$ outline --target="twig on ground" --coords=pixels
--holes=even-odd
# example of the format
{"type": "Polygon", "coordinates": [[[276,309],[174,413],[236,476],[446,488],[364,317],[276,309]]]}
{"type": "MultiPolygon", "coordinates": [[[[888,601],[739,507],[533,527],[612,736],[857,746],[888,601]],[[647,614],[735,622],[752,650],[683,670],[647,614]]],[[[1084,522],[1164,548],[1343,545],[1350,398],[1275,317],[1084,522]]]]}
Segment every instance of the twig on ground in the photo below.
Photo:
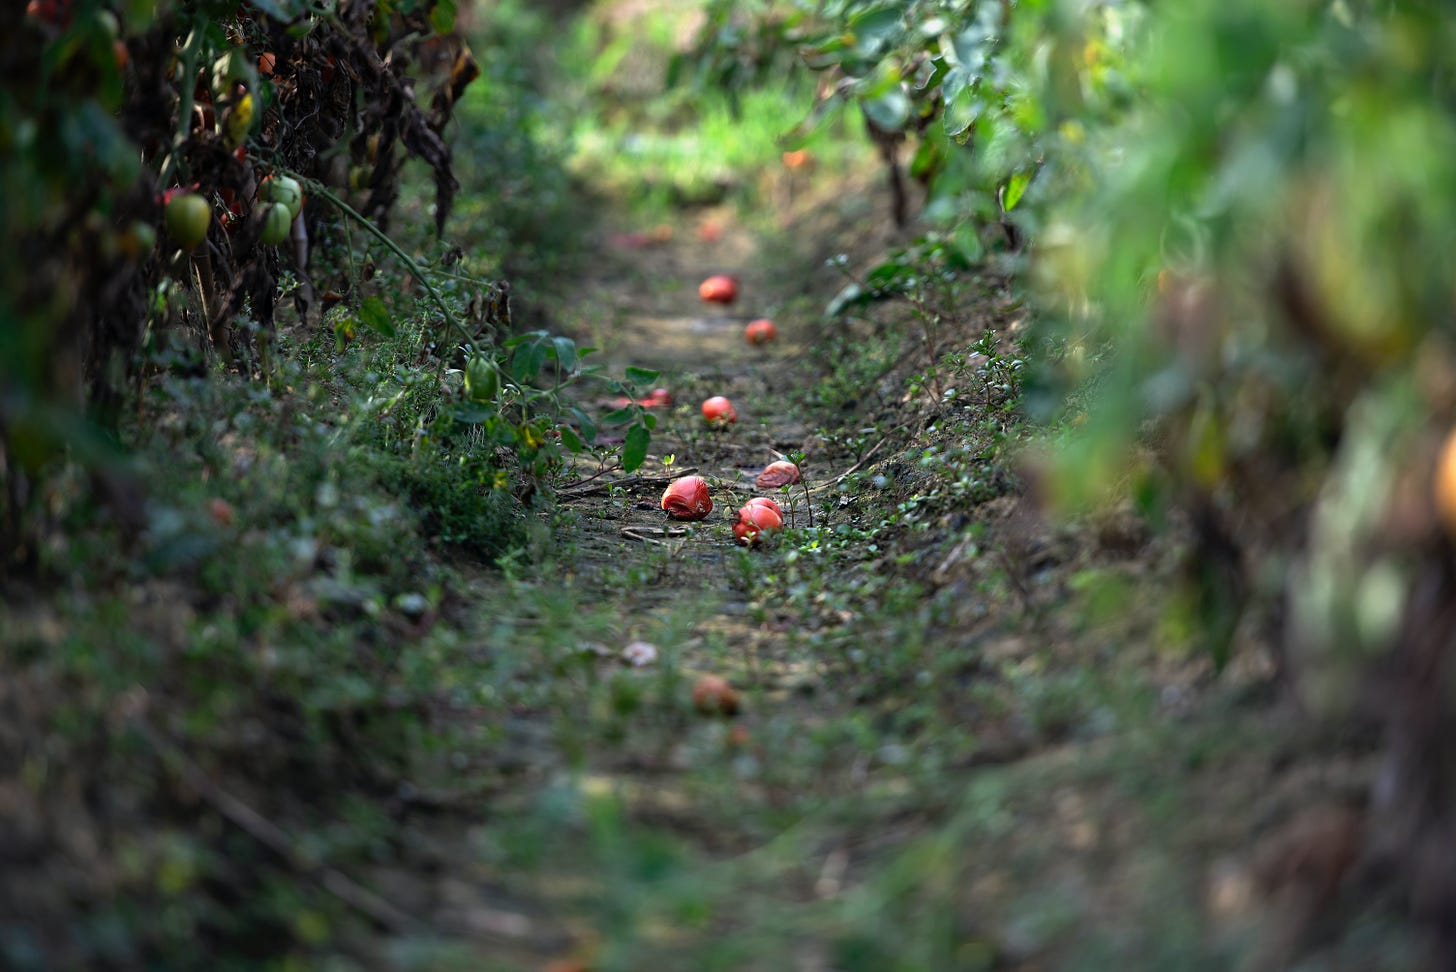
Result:
{"type": "Polygon", "coordinates": [[[563,490],[572,490],[579,489],[585,485],[594,481],[606,474],[614,471],[620,468],[620,463],[614,463],[610,465],[605,465],[596,472],[584,477],[576,482],[560,488],[558,491],[563,490]]]}
{"type": "Polygon", "coordinates": [[[314,862],[305,855],[282,828],[218,785],[177,746],[146,722],[139,719],[132,722],[162,758],[203,799],[227,820],[281,857],[294,869],[310,877],[325,890],[384,929],[397,932],[407,931],[417,934],[429,931],[425,923],[337,870],[314,862]]]}
{"type": "Polygon", "coordinates": [[[634,527],[622,528],[623,536],[641,542],[657,545],[666,545],[666,541],[657,538],[646,534],[662,535],[670,538],[675,538],[687,536],[689,531],[685,529],[634,527]]]}
{"type": "Polygon", "coordinates": [[[665,485],[682,476],[688,475],[697,471],[695,467],[690,467],[666,476],[633,476],[618,480],[604,481],[596,481],[599,474],[594,474],[576,483],[559,488],[556,492],[559,498],[569,500],[618,487],[624,488],[647,485],[665,485]]]}
{"type": "Polygon", "coordinates": [[[813,488],[817,491],[837,485],[864,466],[885,443],[896,433],[909,427],[909,423],[904,423],[892,429],[878,442],[872,447],[853,465],[835,478],[813,488]]]}

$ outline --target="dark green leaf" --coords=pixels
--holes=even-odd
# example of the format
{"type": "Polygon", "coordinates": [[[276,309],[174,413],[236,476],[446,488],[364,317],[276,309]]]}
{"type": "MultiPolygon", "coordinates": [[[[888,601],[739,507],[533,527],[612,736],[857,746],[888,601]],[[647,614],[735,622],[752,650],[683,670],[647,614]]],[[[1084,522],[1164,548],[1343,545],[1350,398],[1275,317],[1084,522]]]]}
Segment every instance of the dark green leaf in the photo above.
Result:
{"type": "Polygon", "coordinates": [[[551,339],[555,357],[562,369],[568,372],[572,372],[576,369],[578,354],[574,341],[566,337],[558,336],[551,339]]]}
{"type": "Polygon", "coordinates": [[[632,421],[640,411],[636,406],[628,405],[609,413],[602,417],[602,422],[609,425],[620,425],[632,421]]]}
{"type": "Polygon", "coordinates": [[[576,406],[572,406],[568,409],[581,431],[581,435],[588,444],[595,440],[597,432],[595,423],[589,415],[582,409],[576,406]]]}
{"type": "Polygon", "coordinates": [[[650,385],[658,379],[660,371],[629,366],[625,370],[625,377],[627,381],[638,386],[650,385]]]}
{"type": "Polygon", "coordinates": [[[896,132],[902,130],[909,118],[911,109],[910,101],[903,89],[897,86],[881,95],[863,100],[861,104],[864,114],[876,127],[886,132],[896,132]]]}
{"type": "Polygon", "coordinates": [[[496,409],[487,405],[471,402],[465,402],[454,407],[453,416],[458,422],[465,424],[478,424],[488,420],[497,414],[496,409]]]}
{"type": "Polygon", "coordinates": [[[631,472],[640,467],[645,460],[651,437],[650,433],[643,425],[635,425],[627,431],[622,452],[622,465],[625,472],[631,472]]]}
{"type": "Polygon", "coordinates": [[[954,138],[967,131],[980,117],[984,109],[984,104],[978,96],[974,87],[964,87],[954,98],[948,99],[944,110],[943,123],[946,134],[954,138]]]}
{"type": "Polygon", "coordinates": [[[359,321],[370,329],[386,337],[394,337],[396,332],[387,307],[379,297],[370,297],[364,299],[361,303],[358,314],[359,321]]]}
{"type": "Polygon", "coordinates": [[[457,0],[436,0],[430,9],[429,18],[431,27],[437,34],[444,35],[453,30],[455,23],[457,11],[457,0]]]}
{"type": "Polygon", "coordinates": [[[515,347],[528,342],[535,342],[543,339],[548,336],[545,331],[537,330],[513,336],[503,342],[503,346],[507,348],[515,347]]]}
{"type": "Polygon", "coordinates": [[[512,372],[518,381],[526,382],[538,375],[544,363],[546,356],[545,345],[535,342],[518,345],[512,360],[512,372]]]}
{"type": "Polygon", "coordinates": [[[562,444],[572,453],[581,453],[585,448],[585,444],[574,429],[570,426],[563,425],[559,427],[562,444]]]}
{"type": "Polygon", "coordinates": [[[850,18],[848,25],[850,33],[854,36],[856,49],[862,56],[873,57],[892,44],[904,30],[904,19],[899,5],[883,5],[870,8],[850,18]]]}

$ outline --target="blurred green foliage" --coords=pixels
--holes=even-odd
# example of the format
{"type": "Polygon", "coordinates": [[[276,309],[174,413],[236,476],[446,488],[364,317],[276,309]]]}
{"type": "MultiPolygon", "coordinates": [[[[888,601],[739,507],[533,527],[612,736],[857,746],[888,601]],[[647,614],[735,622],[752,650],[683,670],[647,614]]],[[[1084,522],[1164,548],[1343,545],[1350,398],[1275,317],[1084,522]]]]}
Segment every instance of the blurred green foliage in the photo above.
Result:
{"type": "Polygon", "coordinates": [[[916,301],[930,279],[942,287],[980,260],[1015,271],[1042,308],[1023,403],[1031,415],[1054,423],[1045,495],[1068,513],[1129,499],[1156,524],[1191,523],[1194,625],[1220,664],[1243,621],[1277,626],[1290,572],[1302,557],[1321,594],[1298,602],[1296,630],[1276,632],[1290,642],[1340,640],[1359,627],[1389,642],[1401,617],[1400,600],[1378,592],[1410,586],[1424,540],[1436,531],[1428,482],[1435,448],[1453,409],[1452,290],[1442,263],[1456,233],[1456,182],[1451,173],[1453,81],[1444,68],[1456,46],[1451,21],[1440,4],[1201,2],[1168,6],[1122,0],[949,3],[851,1],[714,7],[698,54],[722,82],[749,83],[723,49],[758,51],[769,29],[822,77],[814,104],[792,139],[850,104],[864,114],[872,138],[905,140],[911,175],[926,185],[917,241],[849,285],[830,307],[836,314],[888,298],[916,301]],[[1349,492],[1330,478],[1375,434],[1386,448],[1382,488],[1366,489],[1361,510],[1347,510],[1339,540],[1316,530],[1314,550],[1304,550],[1317,505],[1349,492]],[[1362,603],[1372,606],[1365,621],[1336,621],[1333,605],[1362,603]],[[1387,531],[1396,503],[1410,511],[1401,539],[1387,531]],[[1356,416],[1403,415],[1374,423],[1356,416]]]}

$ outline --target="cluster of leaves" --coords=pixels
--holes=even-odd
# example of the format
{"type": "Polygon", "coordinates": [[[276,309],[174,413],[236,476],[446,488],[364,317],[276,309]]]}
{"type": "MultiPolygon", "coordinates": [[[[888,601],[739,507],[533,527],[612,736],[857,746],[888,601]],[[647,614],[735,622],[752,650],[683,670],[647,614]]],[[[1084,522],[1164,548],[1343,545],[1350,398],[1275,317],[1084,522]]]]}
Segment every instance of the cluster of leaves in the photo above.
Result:
{"type": "MultiPolygon", "coordinates": [[[[608,380],[568,338],[513,331],[507,285],[467,274],[460,250],[407,224],[391,236],[383,227],[432,189],[437,233],[457,187],[444,128],[476,73],[446,0],[320,5],[281,0],[188,0],[164,4],[38,0],[0,43],[7,70],[0,92],[0,237],[21,259],[0,266],[0,670],[0,760],[24,770],[8,804],[1,896],[17,919],[0,930],[0,964],[19,968],[275,961],[307,965],[340,934],[392,919],[340,887],[341,871],[396,854],[397,819],[431,752],[453,741],[434,717],[453,685],[458,633],[445,619],[454,577],[433,554],[442,542],[482,560],[508,559],[536,537],[527,512],[571,453],[592,448],[597,423],[561,395],[567,384],[590,379],[633,397],[652,372],[608,380]],[[296,176],[307,197],[284,245],[262,242],[265,178],[296,176]],[[165,191],[193,192],[209,214],[205,238],[188,250],[166,229],[165,191]],[[434,184],[418,190],[403,174],[405,159],[423,160],[434,184]]],[[[606,418],[627,427],[623,464],[641,463],[653,417],[636,407],[606,418]]]]}
{"type": "Polygon", "coordinates": [[[416,103],[404,70],[408,52],[444,42],[451,4],[356,4],[334,13],[290,3],[188,2],[110,6],[91,0],[38,0],[4,42],[8,73],[0,109],[5,144],[3,233],[7,246],[32,258],[7,262],[0,311],[6,317],[0,371],[7,394],[0,412],[0,452],[10,488],[3,504],[7,557],[32,562],[39,535],[37,499],[49,472],[69,459],[99,468],[106,464],[105,441],[115,433],[142,342],[175,331],[228,361],[266,356],[280,283],[285,274],[303,282],[299,298],[313,298],[307,239],[338,219],[322,202],[326,184],[347,184],[350,159],[369,168],[366,212],[382,218],[395,198],[400,151],[425,159],[435,173],[441,221],[455,185],[441,131],[474,67],[459,58],[427,108],[416,103]],[[262,243],[265,206],[255,201],[265,175],[287,171],[303,176],[316,194],[295,226],[286,253],[262,243]],[[181,251],[162,227],[164,190],[190,191],[206,201],[206,236],[192,252],[181,251]]]}
{"type": "Polygon", "coordinates": [[[1211,647],[1221,656],[1242,619],[1271,624],[1287,596],[1293,609],[1280,635],[1302,668],[1343,670],[1320,705],[1349,703],[1359,666],[1336,662],[1329,653],[1376,657],[1424,622],[1408,615],[1406,594],[1436,562],[1429,544],[1440,535],[1429,487],[1435,452],[1451,415],[1450,285],[1439,255],[1451,245],[1456,186],[1443,159],[1456,133],[1456,93],[1441,67],[1456,39],[1438,5],[1418,3],[1381,11],[1325,5],[1208,4],[1148,18],[1137,46],[1140,96],[1136,104],[1093,125],[1072,174],[1080,189],[1054,210],[1043,244],[1046,290],[1057,298],[1065,351],[1055,363],[1064,387],[1084,388],[1088,425],[1066,451],[1061,486],[1072,505],[1130,487],[1150,511],[1193,510],[1203,540],[1201,558],[1229,560],[1227,575],[1201,578],[1211,647]],[[1156,420],[1155,452],[1137,459],[1148,419],[1156,420]],[[1263,563],[1285,582],[1254,579],[1263,563]]]}
{"type": "MultiPolygon", "coordinates": [[[[942,241],[958,243],[965,260],[981,258],[989,220],[1009,221],[1031,241],[1028,284],[1044,299],[1037,373],[1024,402],[1043,418],[1066,419],[1047,466],[1046,494],[1070,511],[1130,499],[1153,525],[1188,530],[1190,623],[1219,666],[1242,640],[1279,645],[1277,662],[1310,711],[1342,719],[1373,711],[1397,725],[1388,798],[1426,807],[1425,793],[1450,787],[1451,766],[1425,751],[1456,721],[1456,700],[1430,676],[1450,669],[1452,557],[1438,461],[1456,403],[1450,279],[1443,260],[1452,243],[1456,188],[1447,159],[1456,136],[1456,89],[1445,66],[1456,51],[1456,32],[1441,5],[1201,0],[1172,6],[1130,2],[880,3],[783,4],[800,12],[783,38],[829,76],[809,123],[842,102],[857,103],[876,137],[917,136],[911,172],[928,180],[927,240],[897,255],[840,295],[837,312],[913,294],[918,279],[944,270],[942,241]],[[1397,674],[1372,684],[1372,670],[1397,674]]],[[[1409,848],[1443,811],[1404,810],[1395,844],[1409,848]]]]}
{"type": "MultiPolygon", "coordinates": [[[[1061,448],[1050,481],[1072,509],[1130,494],[1155,522],[1189,522],[1195,541],[1189,565],[1191,612],[1216,663],[1225,661],[1249,636],[1272,643],[1288,683],[1310,714],[1345,726],[1374,717],[1388,728],[1385,779],[1373,794],[1371,858],[1399,881],[1415,880],[1430,853],[1450,853],[1452,762],[1439,753],[1456,720],[1451,678],[1453,556],[1449,513],[1442,517],[1440,450],[1456,410],[1452,288],[1445,258],[1456,232],[1456,181],[1448,161],[1456,136],[1456,90],[1447,67],[1456,47],[1449,11],[1436,2],[1377,4],[1201,2],[1149,8],[1128,57],[1139,96],[1121,110],[1084,120],[1086,140],[1065,166],[1071,193],[1048,211],[1040,261],[1062,351],[1048,364],[1087,421],[1061,448]]],[[[1444,884],[1412,905],[1414,914],[1448,914],[1456,895],[1444,884]]],[[[1443,958],[1451,956],[1451,935],[1434,919],[1443,958]]]]}

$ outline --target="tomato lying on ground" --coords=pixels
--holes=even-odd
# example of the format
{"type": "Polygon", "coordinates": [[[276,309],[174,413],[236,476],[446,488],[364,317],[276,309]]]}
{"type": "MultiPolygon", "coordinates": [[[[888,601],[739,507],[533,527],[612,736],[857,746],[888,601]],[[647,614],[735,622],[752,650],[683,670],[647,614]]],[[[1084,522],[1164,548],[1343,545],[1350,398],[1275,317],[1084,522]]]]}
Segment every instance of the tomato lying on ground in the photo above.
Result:
{"type": "Polygon", "coordinates": [[[703,416],[710,424],[721,427],[736,422],[737,418],[736,412],[730,400],[723,396],[713,396],[703,402],[701,408],[703,416]]]}
{"type": "Polygon", "coordinates": [[[777,332],[775,324],[770,319],[758,319],[749,323],[745,328],[745,340],[752,345],[761,345],[777,339],[777,332]]]}
{"type": "Polygon", "coordinates": [[[731,276],[719,274],[708,277],[699,285],[699,296],[703,301],[711,303],[730,304],[735,301],[738,295],[738,281],[731,276]]]}
{"type": "Polygon", "coordinates": [[[661,501],[661,508],[666,511],[669,518],[681,520],[702,520],[714,509],[707,483],[701,476],[686,476],[673,481],[664,492],[661,501]]]}

